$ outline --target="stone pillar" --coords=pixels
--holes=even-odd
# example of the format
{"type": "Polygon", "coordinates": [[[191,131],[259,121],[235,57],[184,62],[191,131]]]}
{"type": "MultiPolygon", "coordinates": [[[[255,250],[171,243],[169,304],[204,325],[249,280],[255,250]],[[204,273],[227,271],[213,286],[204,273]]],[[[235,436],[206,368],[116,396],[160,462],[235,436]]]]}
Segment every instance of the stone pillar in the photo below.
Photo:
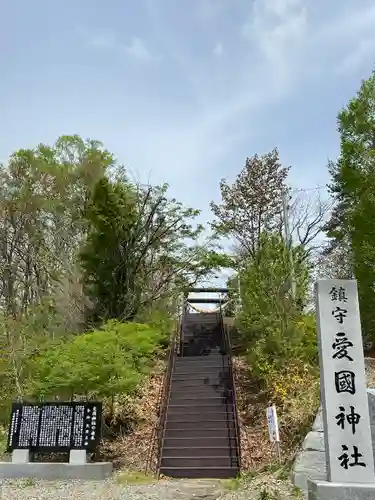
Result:
{"type": "Polygon", "coordinates": [[[316,285],[316,307],[320,370],[320,381],[327,475],[327,481],[308,481],[308,500],[369,500],[375,498],[375,484],[374,461],[371,432],[369,403],[366,387],[365,367],[357,287],[356,280],[319,280],[316,285]]]}
{"type": "Polygon", "coordinates": [[[85,450],[70,450],[69,461],[70,464],[80,465],[88,463],[87,462],[87,451],[85,450]]]}
{"type": "Polygon", "coordinates": [[[30,453],[29,449],[16,449],[12,451],[12,463],[22,464],[23,463],[29,463],[30,461],[30,453]]]}

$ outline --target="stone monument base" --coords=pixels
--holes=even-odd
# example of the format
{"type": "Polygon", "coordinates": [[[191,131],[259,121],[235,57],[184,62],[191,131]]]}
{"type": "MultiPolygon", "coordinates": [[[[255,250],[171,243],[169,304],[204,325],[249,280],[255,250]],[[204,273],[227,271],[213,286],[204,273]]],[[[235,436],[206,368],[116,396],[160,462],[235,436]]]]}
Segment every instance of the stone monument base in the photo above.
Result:
{"type": "Polygon", "coordinates": [[[375,500],[375,475],[374,477],[374,483],[369,484],[367,483],[337,483],[321,481],[308,481],[308,500],[375,500]]]}
{"type": "Polygon", "coordinates": [[[26,463],[0,462],[0,479],[31,478],[35,479],[56,481],[61,480],[103,480],[112,476],[112,463],[104,462],[78,464],[72,463],[54,463],[32,462],[26,463]]]}
{"type": "Polygon", "coordinates": [[[86,450],[70,450],[69,463],[62,462],[34,462],[30,461],[30,451],[26,449],[17,449],[12,452],[12,462],[0,462],[0,479],[31,478],[45,480],[104,480],[112,475],[112,462],[88,462],[86,450]]]}

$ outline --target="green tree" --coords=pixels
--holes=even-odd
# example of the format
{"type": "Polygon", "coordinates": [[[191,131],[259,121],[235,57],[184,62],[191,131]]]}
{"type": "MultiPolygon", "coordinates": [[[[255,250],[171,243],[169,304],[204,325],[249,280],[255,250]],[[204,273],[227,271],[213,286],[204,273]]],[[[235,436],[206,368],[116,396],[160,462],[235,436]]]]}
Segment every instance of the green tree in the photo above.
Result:
{"type": "Polygon", "coordinates": [[[87,219],[90,223],[90,229],[85,246],[81,249],[80,254],[87,293],[94,302],[94,321],[126,317],[131,316],[134,297],[136,291],[135,275],[130,273],[128,264],[136,257],[132,242],[131,229],[137,219],[136,202],[134,194],[129,186],[117,182],[113,184],[106,178],[102,178],[96,185],[91,199],[87,206],[86,213],[87,219]]]}
{"type": "Polygon", "coordinates": [[[332,239],[328,254],[339,246],[348,250],[348,261],[358,283],[362,325],[366,339],[375,339],[375,316],[373,312],[373,305],[375,298],[375,253],[373,249],[374,233],[373,223],[375,215],[375,200],[374,196],[375,176],[375,72],[371,77],[363,82],[357,94],[338,115],[338,129],[341,137],[340,146],[340,154],[336,162],[330,162],[329,169],[332,181],[330,187],[330,191],[335,202],[335,206],[331,217],[326,227],[327,235],[332,239]]]}
{"type": "MultiPolygon", "coordinates": [[[[242,309],[239,319],[239,324],[244,331],[249,332],[252,338],[257,337],[257,331],[262,337],[265,321],[274,322],[277,316],[277,322],[282,318],[287,318],[288,314],[296,314],[296,309],[290,295],[290,289],[287,285],[289,280],[291,263],[288,254],[288,250],[282,238],[277,235],[264,233],[261,237],[259,250],[255,260],[247,259],[243,264],[239,274],[241,291],[242,309]]],[[[304,301],[307,295],[309,280],[309,268],[307,264],[298,258],[298,254],[304,250],[300,247],[293,248],[295,264],[295,276],[297,284],[298,299],[304,301]]]]}
{"type": "Polygon", "coordinates": [[[199,210],[185,207],[174,199],[167,199],[167,186],[143,188],[132,186],[124,180],[112,182],[104,178],[97,183],[91,200],[87,207],[86,215],[90,229],[86,243],[80,254],[88,294],[94,304],[92,320],[95,322],[112,318],[124,320],[132,319],[146,306],[159,300],[178,295],[182,289],[211,274],[214,268],[221,266],[223,257],[214,250],[214,246],[208,242],[201,244],[196,243],[204,229],[201,224],[194,225],[193,221],[199,214],[199,210]]]}
{"type": "Polygon", "coordinates": [[[51,146],[41,144],[32,149],[22,149],[11,155],[8,161],[0,166],[0,378],[3,394],[0,410],[6,417],[11,399],[25,397],[25,382],[30,375],[28,368],[29,360],[63,338],[69,338],[84,328],[84,311],[88,303],[81,286],[79,269],[76,264],[76,258],[80,243],[85,236],[86,230],[82,216],[86,201],[91,195],[92,186],[114,165],[113,157],[96,141],[85,141],[77,136],[62,136],[51,146]]]}
{"type": "Polygon", "coordinates": [[[76,283],[74,264],[78,247],[86,231],[83,224],[82,213],[93,186],[114,162],[112,157],[97,141],[84,141],[76,136],[61,136],[53,146],[39,145],[36,149],[20,150],[13,154],[5,165],[0,165],[0,306],[6,313],[15,315],[20,311],[26,311],[29,305],[38,303],[42,296],[49,295],[63,284],[73,279],[76,283]]]}
{"type": "Polygon", "coordinates": [[[16,399],[24,398],[27,394],[25,387],[28,381],[34,374],[30,367],[30,362],[34,357],[39,355],[47,349],[51,349],[61,341],[71,338],[72,334],[65,331],[64,318],[59,315],[54,306],[52,298],[45,298],[37,305],[29,306],[27,313],[21,313],[16,316],[3,314],[0,315],[0,384],[2,388],[2,397],[0,401],[0,422],[8,420],[11,402],[16,399]]]}
{"type": "MultiPolygon", "coordinates": [[[[302,320],[303,314],[292,299],[286,286],[290,273],[290,262],[284,241],[280,236],[265,233],[261,235],[260,245],[256,259],[249,258],[244,264],[239,273],[241,290],[242,307],[236,319],[236,323],[243,346],[247,350],[249,363],[253,372],[259,376],[264,375],[268,369],[280,369],[286,359],[305,359],[314,358],[315,352],[313,337],[306,338],[302,320]]],[[[296,266],[295,273],[297,284],[298,299],[302,302],[306,301],[309,282],[309,268],[305,261],[298,258],[298,253],[304,250],[300,247],[294,248],[296,266]]]]}

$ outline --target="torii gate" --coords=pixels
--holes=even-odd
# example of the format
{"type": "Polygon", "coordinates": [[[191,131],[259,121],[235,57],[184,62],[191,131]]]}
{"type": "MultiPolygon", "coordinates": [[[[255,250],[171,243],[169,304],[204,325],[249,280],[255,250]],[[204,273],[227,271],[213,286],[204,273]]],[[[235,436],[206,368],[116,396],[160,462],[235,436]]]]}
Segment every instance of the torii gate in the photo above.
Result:
{"type": "Polygon", "coordinates": [[[194,310],[199,313],[216,313],[225,309],[232,300],[227,298],[220,297],[204,298],[197,298],[199,297],[190,298],[187,296],[191,293],[207,293],[228,294],[228,288],[190,288],[185,292],[184,302],[190,307],[194,310]],[[218,304],[217,308],[211,309],[207,309],[196,307],[191,304],[218,304]]]}

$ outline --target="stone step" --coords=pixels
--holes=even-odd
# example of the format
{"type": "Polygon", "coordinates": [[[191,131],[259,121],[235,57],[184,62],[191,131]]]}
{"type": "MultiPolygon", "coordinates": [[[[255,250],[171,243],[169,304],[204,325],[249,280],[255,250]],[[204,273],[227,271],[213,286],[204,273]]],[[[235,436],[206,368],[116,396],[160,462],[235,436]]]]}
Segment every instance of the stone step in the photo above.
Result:
{"type": "Polygon", "coordinates": [[[206,365],[223,366],[223,363],[227,364],[229,361],[227,356],[218,355],[209,353],[211,354],[199,356],[191,356],[176,358],[175,366],[180,366],[189,367],[193,368],[202,364],[203,363],[206,365]]]}
{"type": "Polygon", "coordinates": [[[164,437],[167,439],[175,439],[179,440],[184,439],[189,439],[203,441],[208,443],[213,442],[213,440],[221,439],[225,439],[227,440],[235,438],[235,430],[234,423],[232,423],[232,427],[228,427],[227,423],[221,427],[217,427],[215,422],[215,427],[207,428],[202,428],[201,425],[199,429],[195,424],[190,428],[180,428],[170,429],[171,424],[166,428],[164,437]]]}
{"type": "Polygon", "coordinates": [[[211,411],[212,412],[196,413],[172,413],[168,411],[166,417],[167,424],[173,422],[194,422],[198,427],[202,424],[208,422],[212,422],[221,421],[225,423],[229,420],[230,421],[234,420],[233,414],[229,414],[227,419],[227,415],[225,411],[211,411]]]}
{"type": "Polygon", "coordinates": [[[172,404],[174,405],[169,404],[167,412],[167,416],[176,415],[190,415],[199,414],[203,416],[209,414],[213,413],[221,416],[221,414],[233,413],[233,406],[229,403],[227,404],[220,399],[213,402],[198,405],[193,403],[195,401],[190,401],[191,404],[186,404],[180,405],[172,404]]]}
{"type": "Polygon", "coordinates": [[[169,447],[164,444],[163,448],[162,453],[163,458],[193,458],[206,457],[229,458],[235,455],[235,448],[232,449],[228,446],[224,446],[220,447],[216,446],[211,448],[201,446],[195,447],[188,446],[184,447],[169,447]]]}
{"type": "Polygon", "coordinates": [[[203,404],[211,405],[216,406],[223,403],[224,395],[224,391],[221,389],[221,393],[217,392],[212,389],[212,392],[200,393],[186,393],[186,391],[183,392],[171,393],[169,400],[169,404],[174,405],[196,405],[199,407],[203,404]]]}
{"type": "Polygon", "coordinates": [[[180,384],[179,381],[175,381],[172,385],[170,392],[170,394],[175,395],[186,395],[188,396],[197,395],[197,397],[203,397],[207,396],[215,397],[219,397],[224,389],[226,388],[226,384],[223,383],[219,384],[204,384],[204,381],[200,384],[180,384]]]}
{"type": "Polygon", "coordinates": [[[192,392],[199,389],[207,389],[212,388],[217,389],[222,388],[229,385],[229,378],[225,378],[202,375],[200,375],[197,377],[192,374],[187,378],[184,376],[175,376],[172,380],[171,387],[171,391],[188,391],[192,392]]]}
{"type": "Polygon", "coordinates": [[[201,361],[187,362],[176,362],[174,366],[174,372],[189,372],[201,370],[202,368],[207,369],[213,369],[215,368],[219,370],[228,369],[229,364],[229,360],[210,359],[209,356],[202,356],[201,361]]]}
{"type": "Polygon", "coordinates": [[[238,458],[225,457],[221,456],[214,456],[184,457],[176,457],[178,456],[170,457],[162,457],[161,462],[161,468],[172,467],[196,467],[194,468],[203,467],[227,467],[229,468],[238,466],[238,458]]]}
{"type": "Polygon", "coordinates": [[[235,449],[236,445],[236,440],[233,438],[229,438],[228,433],[221,436],[214,435],[213,437],[202,435],[202,437],[187,437],[182,434],[182,436],[174,437],[168,437],[168,435],[164,435],[164,448],[184,448],[188,447],[193,448],[217,448],[215,447],[224,448],[231,448],[235,449]]]}
{"type": "Polygon", "coordinates": [[[161,467],[160,472],[162,474],[165,476],[175,478],[219,478],[217,479],[235,478],[239,474],[238,467],[174,467],[167,467],[161,467]]]}
{"type": "MultiPolygon", "coordinates": [[[[183,362],[190,363],[199,362],[202,360],[202,356],[188,356],[186,357],[180,357],[176,359],[176,362],[181,363],[185,363],[183,362]]],[[[215,352],[212,352],[208,355],[203,357],[206,359],[215,360],[221,359],[223,356],[219,353],[215,352]]]]}
{"type": "Polygon", "coordinates": [[[195,367],[188,367],[185,365],[180,366],[176,366],[173,372],[174,376],[178,375],[179,376],[184,375],[189,378],[191,375],[200,374],[205,374],[217,376],[225,372],[225,367],[216,365],[208,365],[203,362],[195,367]]]}
{"type": "Polygon", "coordinates": [[[196,420],[190,420],[182,419],[180,415],[179,419],[168,420],[167,418],[165,427],[166,431],[165,432],[179,430],[181,433],[193,430],[197,433],[193,435],[199,436],[206,431],[210,431],[225,430],[227,433],[231,430],[235,430],[235,425],[234,420],[218,419],[217,418],[209,420],[206,419],[202,421],[200,421],[198,426],[196,420]]]}
{"type": "Polygon", "coordinates": [[[203,379],[201,380],[208,379],[213,381],[222,378],[229,378],[229,373],[219,369],[211,370],[209,368],[201,367],[200,369],[192,372],[187,373],[175,372],[172,373],[172,382],[177,380],[182,381],[192,380],[199,379],[203,379]]]}

